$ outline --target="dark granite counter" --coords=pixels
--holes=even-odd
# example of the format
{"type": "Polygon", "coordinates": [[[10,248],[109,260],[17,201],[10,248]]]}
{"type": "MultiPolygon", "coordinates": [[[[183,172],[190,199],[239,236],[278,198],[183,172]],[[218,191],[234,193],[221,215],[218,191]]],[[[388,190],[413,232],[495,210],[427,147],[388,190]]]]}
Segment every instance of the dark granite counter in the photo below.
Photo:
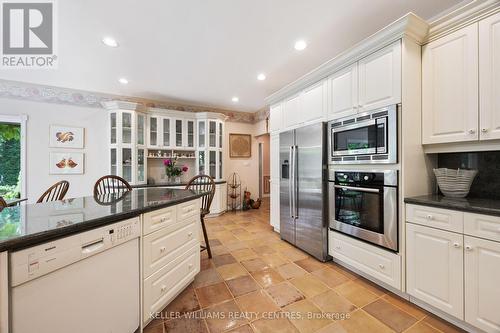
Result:
{"type": "Polygon", "coordinates": [[[450,209],[474,213],[490,215],[500,216],[500,200],[497,200],[485,198],[451,198],[440,195],[435,194],[429,195],[405,198],[404,203],[430,206],[440,208],[450,209]]]}
{"type": "Polygon", "coordinates": [[[162,188],[145,188],[123,193],[108,194],[97,197],[83,197],[46,203],[22,205],[3,209],[0,213],[0,252],[17,250],[69,235],[137,216],[144,213],[195,199],[201,197],[203,193],[190,190],[162,188]]]}
{"type": "MultiPolygon", "coordinates": [[[[187,186],[187,182],[174,183],[164,182],[160,182],[162,183],[158,183],[150,184],[150,183],[143,185],[132,185],[132,188],[145,188],[164,187],[183,186],[187,186]]],[[[221,180],[219,181],[214,181],[216,185],[221,184],[225,184],[226,182],[225,180],[221,180]]]]}

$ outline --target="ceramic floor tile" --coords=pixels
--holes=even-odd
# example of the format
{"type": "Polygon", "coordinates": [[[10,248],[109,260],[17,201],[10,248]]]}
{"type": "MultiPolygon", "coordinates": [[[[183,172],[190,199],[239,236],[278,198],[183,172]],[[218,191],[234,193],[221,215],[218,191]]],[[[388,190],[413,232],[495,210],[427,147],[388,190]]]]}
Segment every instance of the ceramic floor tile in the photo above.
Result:
{"type": "Polygon", "coordinates": [[[217,267],[217,270],[222,278],[226,280],[234,279],[241,276],[248,275],[248,272],[238,263],[232,263],[234,264],[229,264],[217,267]]]}
{"type": "Polygon", "coordinates": [[[231,299],[233,295],[231,295],[224,282],[219,283],[195,289],[198,300],[202,308],[231,299]]]}
{"type": "Polygon", "coordinates": [[[330,289],[323,283],[319,279],[312,275],[305,275],[305,276],[294,278],[289,281],[307,297],[313,297],[321,293],[325,292],[330,289]]]}
{"type": "Polygon", "coordinates": [[[263,254],[261,257],[262,260],[272,268],[276,268],[282,265],[289,263],[290,262],[278,254],[276,253],[272,253],[274,254],[263,254]]]}
{"type": "Polygon", "coordinates": [[[411,316],[397,307],[382,299],[376,301],[371,303],[362,309],[377,319],[397,332],[402,332],[410,327],[418,321],[415,318],[411,316]]]}
{"type": "Polygon", "coordinates": [[[230,254],[222,254],[224,255],[213,256],[212,261],[216,267],[229,264],[236,263],[236,259],[230,254]]]}
{"type": "Polygon", "coordinates": [[[247,248],[243,248],[243,249],[232,251],[231,254],[239,261],[243,261],[247,260],[254,259],[258,258],[258,254],[254,251],[251,249],[247,248]]]}
{"type": "Polygon", "coordinates": [[[238,327],[227,332],[230,333],[252,333],[254,332],[252,328],[247,324],[244,325],[239,327],[238,327]]]}
{"type": "MultiPolygon", "coordinates": [[[[212,268],[214,267],[213,263],[210,259],[206,258],[202,258],[200,262],[200,269],[201,271],[212,268]]],[[[204,252],[206,252],[205,250],[204,252]]]]}
{"type": "Polygon", "coordinates": [[[326,268],[319,270],[318,270],[311,273],[332,289],[346,282],[350,281],[350,279],[346,276],[330,268],[326,268]]]}
{"type": "Polygon", "coordinates": [[[232,242],[234,243],[226,244],[225,246],[229,251],[233,251],[245,248],[249,248],[248,247],[244,242],[232,242]]]}
{"type": "Polygon", "coordinates": [[[213,247],[222,245],[222,243],[217,239],[209,239],[209,243],[211,247],[213,247]]]}
{"type": "Polygon", "coordinates": [[[273,269],[269,268],[264,270],[251,273],[255,280],[264,288],[266,288],[270,286],[284,281],[283,277],[277,272],[273,269]]]}
{"type": "Polygon", "coordinates": [[[267,292],[278,306],[283,307],[288,305],[294,302],[304,299],[304,295],[303,295],[293,286],[287,282],[282,283],[278,284],[266,288],[267,292]]]}
{"type": "Polygon", "coordinates": [[[145,328],[144,327],[143,333],[165,333],[164,322],[162,319],[159,319],[151,321],[145,328]]]}
{"type": "Polygon", "coordinates": [[[345,298],[339,295],[335,291],[329,290],[325,292],[317,295],[312,298],[311,301],[320,308],[323,312],[327,313],[332,314],[334,320],[341,320],[345,318],[347,314],[355,310],[356,306],[354,305],[345,298]]]}
{"type": "Polygon", "coordinates": [[[349,300],[352,303],[358,307],[362,307],[376,300],[378,296],[372,293],[372,292],[358,284],[355,283],[355,281],[349,281],[333,289],[337,292],[337,293],[349,300]]]}
{"type": "Polygon", "coordinates": [[[298,266],[294,263],[289,263],[284,265],[277,267],[277,271],[286,279],[291,279],[293,278],[302,276],[307,275],[307,271],[298,266]]]}
{"type": "Polygon", "coordinates": [[[388,294],[383,296],[383,299],[396,306],[414,317],[419,320],[423,318],[427,315],[426,311],[411,303],[395,295],[388,294]]]}
{"type": "Polygon", "coordinates": [[[255,321],[251,324],[254,329],[256,333],[300,333],[291,323],[287,318],[279,317],[277,318],[262,318],[255,321]]]}
{"type": "Polygon", "coordinates": [[[222,282],[223,280],[220,276],[215,268],[208,268],[210,269],[203,270],[198,273],[195,278],[193,283],[193,287],[196,288],[202,287],[218,283],[218,282],[222,282]]]}
{"type": "Polygon", "coordinates": [[[302,252],[294,248],[289,248],[287,249],[286,249],[279,251],[280,254],[291,261],[296,261],[304,259],[306,259],[308,256],[302,252]]]}
{"type": "Polygon", "coordinates": [[[206,322],[209,329],[210,333],[217,333],[222,332],[236,328],[248,323],[240,309],[234,301],[233,299],[229,301],[212,306],[202,311],[206,322]]]}
{"type": "Polygon", "coordinates": [[[245,312],[249,320],[254,320],[270,313],[276,312],[281,310],[263,290],[258,290],[256,291],[236,298],[236,301],[242,311],[245,312]]]}
{"type": "Polygon", "coordinates": [[[165,318],[175,318],[187,312],[191,312],[201,309],[197,299],[194,288],[191,285],[178,295],[162,312],[165,318]]]}
{"type": "Polygon", "coordinates": [[[434,328],[439,330],[443,332],[444,333],[450,333],[465,332],[465,331],[433,315],[429,315],[423,319],[423,321],[434,328]]]}
{"type": "Polygon", "coordinates": [[[221,245],[219,246],[212,246],[212,243],[211,246],[211,251],[213,256],[216,256],[224,254],[228,254],[229,252],[229,251],[226,247],[221,245]]]}
{"type": "Polygon", "coordinates": [[[244,267],[250,272],[254,272],[263,270],[269,268],[269,267],[262,259],[258,258],[254,259],[252,259],[243,261],[241,262],[244,267]]]}
{"type": "Polygon", "coordinates": [[[262,245],[264,246],[261,246],[253,248],[254,251],[260,255],[269,254],[277,253],[276,252],[276,250],[266,245],[262,245]]]}
{"type": "Polygon", "coordinates": [[[165,324],[165,332],[170,333],[183,333],[187,332],[194,333],[208,333],[207,327],[204,321],[198,313],[191,312],[193,313],[189,313],[182,317],[166,321],[165,324]]]}
{"type": "Polygon", "coordinates": [[[330,328],[332,332],[361,333],[394,333],[394,331],[376,319],[372,317],[362,310],[361,309],[352,313],[349,318],[342,321],[338,321],[333,324],[330,328]]]}
{"type": "Polygon", "coordinates": [[[338,272],[344,275],[350,279],[352,280],[357,279],[360,277],[360,276],[355,273],[350,271],[343,267],[333,262],[328,262],[327,265],[328,266],[338,272]]]}
{"type": "Polygon", "coordinates": [[[421,321],[411,327],[409,329],[404,332],[406,333],[440,333],[442,332],[438,330],[429,325],[423,321],[421,321]]]}
{"type": "Polygon", "coordinates": [[[320,270],[326,267],[325,266],[325,265],[317,260],[309,257],[304,259],[295,261],[295,265],[296,264],[305,270],[309,272],[320,270]]]}
{"type": "Polygon", "coordinates": [[[282,310],[290,314],[290,320],[295,327],[302,333],[312,333],[332,323],[332,321],[324,317],[320,309],[308,300],[299,301],[291,304],[282,310]]]}
{"type": "Polygon", "coordinates": [[[245,294],[258,290],[260,287],[251,276],[247,275],[243,276],[230,280],[226,281],[226,283],[234,297],[238,297],[245,294]]]}
{"type": "Polygon", "coordinates": [[[387,292],[386,290],[381,287],[378,286],[372,282],[364,278],[359,277],[355,282],[359,284],[373,293],[380,297],[381,296],[385,295],[387,292]]]}

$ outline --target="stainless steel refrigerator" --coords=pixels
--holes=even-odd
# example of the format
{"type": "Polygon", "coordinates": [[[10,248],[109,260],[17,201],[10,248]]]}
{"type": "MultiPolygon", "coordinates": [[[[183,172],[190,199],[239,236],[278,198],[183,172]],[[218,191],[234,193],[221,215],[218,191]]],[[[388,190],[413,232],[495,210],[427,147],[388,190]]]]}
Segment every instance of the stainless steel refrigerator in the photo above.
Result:
{"type": "Polygon", "coordinates": [[[280,230],[281,238],[301,249],[320,260],[325,261],[329,259],[327,248],[327,215],[327,203],[326,132],[324,123],[319,123],[280,133],[280,230]]]}

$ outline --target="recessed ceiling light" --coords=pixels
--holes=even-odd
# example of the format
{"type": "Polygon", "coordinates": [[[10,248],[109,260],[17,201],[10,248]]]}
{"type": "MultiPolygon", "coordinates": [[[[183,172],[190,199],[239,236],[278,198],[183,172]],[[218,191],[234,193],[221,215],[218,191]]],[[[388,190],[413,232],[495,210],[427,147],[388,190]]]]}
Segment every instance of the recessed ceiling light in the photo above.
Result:
{"type": "Polygon", "coordinates": [[[294,48],[299,51],[300,51],[304,50],[307,46],[307,43],[303,40],[299,40],[295,42],[294,48]]]}
{"type": "Polygon", "coordinates": [[[235,96],[236,97],[232,97],[232,102],[236,103],[239,102],[239,98],[235,96]]]}
{"type": "Polygon", "coordinates": [[[264,73],[260,73],[259,75],[258,73],[257,79],[261,81],[265,80],[266,79],[266,75],[264,73]]]}
{"type": "Polygon", "coordinates": [[[102,40],[102,41],[106,46],[113,47],[113,48],[118,47],[118,43],[114,38],[110,37],[104,37],[102,40]]]}
{"type": "Polygon", "coordinates": [[[120,81],[118,82],[124,85],[128,84],[130,82],[125,78],[121,78],[117,81],[120,81]]]}

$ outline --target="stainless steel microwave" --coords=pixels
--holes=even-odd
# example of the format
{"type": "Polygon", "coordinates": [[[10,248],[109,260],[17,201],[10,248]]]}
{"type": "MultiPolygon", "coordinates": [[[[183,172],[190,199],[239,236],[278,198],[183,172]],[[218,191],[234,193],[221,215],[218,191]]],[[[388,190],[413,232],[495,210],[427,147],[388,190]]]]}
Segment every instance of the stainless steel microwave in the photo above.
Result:
{"type": "Polygon", "coordinates": [[[329,138],[329,164],[382,164],[397,163],[397,142],[398,138],[397,129],[397,105],[392,105],[380,109],[328,122],[329,138]]]}

